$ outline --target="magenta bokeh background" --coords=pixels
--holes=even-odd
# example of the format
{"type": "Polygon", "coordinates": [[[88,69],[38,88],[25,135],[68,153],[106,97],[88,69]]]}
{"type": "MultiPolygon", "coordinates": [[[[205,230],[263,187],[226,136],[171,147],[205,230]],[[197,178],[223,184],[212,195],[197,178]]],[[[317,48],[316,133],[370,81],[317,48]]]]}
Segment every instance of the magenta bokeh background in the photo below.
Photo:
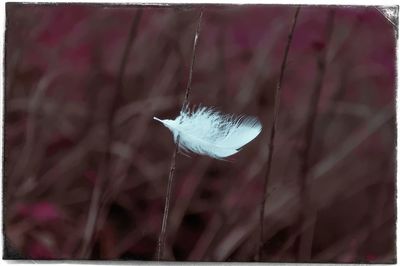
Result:
{"type": "MultiPolygon", "coordinates": [[[[65,4],[40,5],[8,3],[7,8],[5,95],[5,173],[4,178],[6,258],[47,259],[115,259],[150,260],[154,258],[161,221],[170,160],[174,145],[170,132],[153,121],[151,117],[172,118],[178,114],[185,91],[199,6],[142,7],[138,6],[65,4]],[[110,126],[111,98],[117,87],[118,72],[131,24],[139,9],[143,12],[127,63],[120,100],[110,126]],[[104,164],[110,169],[101,192],[101,212],[85,256],[81,254],[95,185],[104,173],[104,164]],[[116,128],[111,146],[112,156],[105,164],[102,158],[109,148],[105,137],[106,127],[116,128]]],[[[395,262],[395,218],[395,36],[393,27],[375,7],[341,7],[303,6],[300,12],[290,52],[283,87],[275,150],[267,203],[265,261],[297,262],[297,243],[290,242],[296,229],[296,220],[303,207],[299,204],[300,149],[304,143],[304,131],[314,83],[317,75],[317,57],[320,50],[327,49],[327,68],[320,98],[311,150],[311,166],[317,166],[358,140],[367,132],[365,139],[354,147],[327,172],[312,183],[311,195],[316,214],[310,262],[395,262]],[[326,25],[329,11],[334,9],[334,23],[331,41],[326,39],[326,25]],[[370,129],[377,120],[380,127],[370,129]]],[[[276,83],[295,7],[279,5],[205,5],[195,64],[190,102],[194,105],[216,106],[220,111],[258,116],[263,125],[263,133],[228,162],[193,155],[189,158],[179,154],[178,158],[166,253],[168,260],[193,261],[254,261],[258,238],[258,209],[260,205],[276,83]]]]}

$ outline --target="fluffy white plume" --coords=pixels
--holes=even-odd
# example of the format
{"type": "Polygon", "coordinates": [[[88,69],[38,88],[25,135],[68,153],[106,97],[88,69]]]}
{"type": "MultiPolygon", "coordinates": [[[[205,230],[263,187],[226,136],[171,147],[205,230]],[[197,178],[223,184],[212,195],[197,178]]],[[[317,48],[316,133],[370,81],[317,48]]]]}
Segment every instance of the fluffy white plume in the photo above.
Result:
{"type": "Polygon", "coordinates": [[[258,136],[261,131],[262,127],[259,121],[253,117],[249,117],[229,115],[223,114],[211,108],[205,107],[200,107],[192,111],[187,109],[181,112],[179,116],[173,120],[166,119],[162,120],[154,117],[154,119],[163,123],[166,127],[170,129],[176,142],[179,134],[179,145],[182,150],[205,155],[215,158],[220,159],[230,156],[238,152],[240,148],[251,141],[258,136]]]}

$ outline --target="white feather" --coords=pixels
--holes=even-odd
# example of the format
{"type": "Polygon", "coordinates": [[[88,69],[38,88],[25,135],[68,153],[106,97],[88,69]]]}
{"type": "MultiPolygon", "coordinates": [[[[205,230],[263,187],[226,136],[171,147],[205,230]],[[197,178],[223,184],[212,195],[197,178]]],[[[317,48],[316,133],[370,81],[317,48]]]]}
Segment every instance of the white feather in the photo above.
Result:
{"type": "Polygon", "coordinates": [[[178,117],[173,120],[166,119],[162,120],[154,117],[154,119],[163,123],[166,127],[170,129],[174,137],[176,143],[179,134],[179,145],[183,150],[209,156],[214,158],[221,159],[232,155],[238,152],[243,146],[251,141],[258,136],[261,131],[262,127],[259,121],[253,117],[226,115],[207,107],[200,107],[192,111],[185,109],[178,117]]]}

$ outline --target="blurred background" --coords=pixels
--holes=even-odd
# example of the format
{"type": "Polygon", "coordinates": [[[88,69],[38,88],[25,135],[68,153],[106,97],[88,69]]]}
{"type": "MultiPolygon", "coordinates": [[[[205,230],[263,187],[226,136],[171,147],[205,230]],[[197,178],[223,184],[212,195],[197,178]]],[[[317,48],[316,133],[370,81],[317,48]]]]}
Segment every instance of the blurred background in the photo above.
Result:
{"type": "MultiPolygon", "coordinates": [[[[174,145],[171,133],[151,117],[173,118],[179,114],[187,83],[194,35],[201,6],[171,6],[167,7],[66,4],[41,5],[7,3],[6,10],[5,134],[4,213],[5,259],[54,259],[153,260],[162,220],[169,168],[174,145]]],[[[392,24],[374,7],[333,7],[303,6],[299,15],[285,73],[271,174],[269,179],[264,226],[263,261],[299,262],[298,220],[304,212],[311,231],[308,262],[395,262],[395,32],[392,24]],[[310,141],[306,141],[305,133],[313,100],[317,102],[313,135],[310,141]],[[301,165],[308,164],[306,189],[309,202],[304,206],[301,165]],[[321,96],[316,98],[314,92],[322,76],[321,96]],[[321,71],[321,54],[326,54],[325,70],[321,71]],[[304,158],[305,144],[309,149],[309,159],[304,158]]],[[[196,54],[190,103],[216,107],[222,112],[257,116],[263,124],[263,133],[227,162],[196,155],[186,156],[178,153],[165,252],[166,260],[193,261],[255,261],[259,237],[259,212],[265,175],[275,90],[284,51],[295,10],[295,6],[263,5],[210,5],[205,7],[196,54]]]]}

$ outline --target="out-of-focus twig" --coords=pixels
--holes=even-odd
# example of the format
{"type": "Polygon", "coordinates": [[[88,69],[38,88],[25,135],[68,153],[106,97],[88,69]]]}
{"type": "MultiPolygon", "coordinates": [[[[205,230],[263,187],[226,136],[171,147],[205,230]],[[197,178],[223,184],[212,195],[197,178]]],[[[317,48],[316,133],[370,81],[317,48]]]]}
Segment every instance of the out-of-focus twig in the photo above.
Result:
{"type": "Polygon", "coordinates": [[[371,222],[355,231],[334,243],[327,248],[316,254],[315,259],[318,260],[326,260],[327,258],[334,259],[334,257],[345,252],[349,245],[352,241],[356,241],[361,244],[365,243],[369,235],[375,230],[381,226],[386,222],[387,222],[394,217],[390,214],[385,213],[380,217],[380,221],[371,228],[371,222]]]}
{"type": "MultiPolygon", "coordinates": [[[[132,115],[132,109],[136,109],[140,114],[132,125],[128,139],[124,143],[124,148],[131,156],[117,159],[114,165],[113,172],[115,176],[114,180],[104,191],[102,199],[102,205],[100,208],[98,222],[100,229],[106,221],[107,216],[111,202],[117,198],[124,182],[129,174],[129,169],[132,165],[132,164],[137,166],[141,164],[142,170],[144,165],[145,161],[141,160],[141,157],[136,155],[138,149],[141,144],[149,126],[150,121],[149,116],[156,109],[160,110],[165,107],[167,103],[172,105],[177,102],[175,98],[162,97],[162,101],[157,99],[163,95],[165,91],[166,91],[173,86],[176,74],[170,75],[169,72],[177,73],[179,63],[176,57],[176,53],[173,53],[165,58],[163,69],[159,75],[160,79],[154,83],[148,94],[148,99],[153,99],[152,103],[146,102],[145,108],[138,109],[137,101],[119,109],[114,121],[116,126],[120,120],[120,116],[122,115],[127,118],[127,117],[132,115]]],[[[152,49],[155,54],[158,55],[167,47],[167,43],[166,41],[160,42],[156,49],[152,49]]],[[[156,182],[149,182],[155,190],[159,189],[156,182]]],[[[153,172],[153,178],[160,175],[153,172]]],[[[153,163],[149,168],[157,168],[153,163]]],[[[145,174],[146,179],[150,177],[145,174]]],[[[169,18],[168,14],[166,17],[169,18]]]]}
{"type": "Polygon", "coordinates": [[[171,213],[169,231],[170,238],[169,238],[171,245],[175,241],[178,230],[187,209],[190,205],[192,199],[195,194],[197,188],[209,165],[211,161],[209,158],[202,158],[193,166],[191,171],[186,175],[190,176],[183,182],[181,189],[183,195],[184,193],[184,199],[176,202],[173,209],[171,213]]]}
{"type": "MultiPolygon", "coordinates": [[[[139,115],[133,124],[129,137],[124,143],[125,148],[130,154],[134,154],[142,142],[143,138],[146,134],[149,124],[149,115],[157,110],[159,111],[168,107],[169,106],[174,106],[177,102],[174,96],[166,96],[162,97],[164,91],[171,87],[175,75],[166,75],[167,71],[175,72],[176,70],[177,63],[174,56],[170,55],[166,60],[163,71],[160,73],[161,79],[153,85],[149,92],[148,99],[141,101],[136,101],[120,108],[114,121],[114,126],[121,125],[128,120],[134,115],[139,115]]],[[[131,164],[136,164],[138,159],[131,160],[132,156],[128,158],[121,158],[115,162],[114,170],[116,177],[113,183],[108,186],[108,190],[104,194],[103,200],[105,209],[108,202],[112,201],[118,193],[118,191],[122,184],[128,174],[128,170],[131,164]]]]}
{"type": "Polygon", "coordinates": [[[387,106],[380,111],[369,120],[365,128],[364,128],[357,133],[345,140],[341,146],[335,151],[333,153],[310,169],[309,173],[310,179],[315,180],[323,176],[335,166],[342,160],[346,158],[353,150],[366,140],[369,136],[395,116],[391,106],[387,106]]]}
{"type": "Polygon", "coordinates": [[[266,173],[264,179],[262,199],[261,203],[260,212],[260,235],[258,249],[258,260],[262,260],[262,249],[264,241],[263,240],[264,226],[263,228],[265,208],[267,190],[268,182],[271,170],[272,164],[272,158],[274,150],[274,143],[278,117],[279,113],[280,99],[281,88],[287,63],[287,60],[290,47],[300,8],[301,7],[297,7],[294,15],[293,20],[287,42],[285,50],[283,59],[280,70],[280,75],[277,84],[275,92],[275,97],[274,108],[273,119],[270,136],[268,147],[268,156],[266,169],[266,173]]]}
{"type": "Polygon", "coordinates": [[[133,41],[137,35],[138,27],[142,14],[142,10],[139,9],[132,21],[127,42],[124,50],[118,72],[116,88],[113,95],[109,114],[106,125],[108,126],[106,136],[106,150],[100,167],[101,173],[101,177],[96,181],[90,204],[88,217],[83,236],[83,241],[81,249],[80,257],[85,257],[89,256],[89,249],[92,238],[95,232],[97,216],[99,209],[102,188],[106,179],[110,173],[111,161],[111,147],[113,142],[114,132],[113,122],[117,108],[122,96],[123,80],[133,41]]]}
{"type": "MultiPolygon", "coordinates": [[[[360,145],[365,142],[368,138],[384,125],[390,121],[394,117],[394,112],[391,108],[391,106],[387,106],[381,110],[368,121],[366,125],[356,132],[348,137],[341,145],[328,156],[317,163],[310,169],[308,178],[312,181],[316,181],[322,178],[330,171],[341,162],[360,145]]],[[[278,259],[287,251],[289,247],[293,245],[296,239],[304,230],[299,228],[286,242],[275,257],[278,259]]],[[[368,186],[377,182],[377,180],[371,180],[373,181],[364,184],[356,189],[352,188],[351,193],[356,193],[368,186]]],[[[348,197],[352,195],[351,194],[342,190],[341,192],[348,197]]]]}
{"type": "Polygon", "coordinates": [[[268,77],[266,74],[271,67],[269,63],[272,58],[274,54],[274,45],[279,41],[281,33],[284,28],[284,24],[281,19],[277,19],[273,21],[276,26],[271,29],[266,37],[264,37],[254,53],[247,69],[244,77],[241,81],[239,85],[240,90],[237,95],[236,103],[238,109],[242,109],[246,107],[251,101],[255,93],[255,89],[259,87],[262,80],[268,77]]]}
{"type": "MultiPolygon", "coordinates": [[[[163,219],[160,233],[158,241],[156,258],[159,262],[163,257],[165,243],[168,218],[169,208],[172,191],[173,180],[176,164],[176,156],[178,151],[179,145],[179,135],[178,135],[171,161],[171,164],[169,173],[165,203],[163,215],[163,219]]],[[[198,40],[203,13],[202,9],[199,16],[196,30],[193,42],[193,47],[192,52],[191,63],[189,71],[189,77],[185,94],[184,99],[181,109],[182,111],[187,107],[191,90],[192,77],[196,55],[197,40],[198,40]]]]}
{"type": "Polygon", "coordinates": [[[51,84],[60,74],[62,70],[56,70],[50,74],[41,78],[34,93],[31,97],[29,104],[28,122],[26,130],[25,143],[21,156],[11,175],[14,180],[18,181],[24,176],[20,175],[25,172],[27,167],[31,162],[32,156],[35,148],[35,144],[37,141],[37,137],[39,129],[39,126],[37,125],[38,115],[43,106],[44,95],[49,88],[51,84]]]}
{"type": "Polygon", "coordinates": [[[315,215],[309,203],[309,181],[308,176],[310,160],[310,155],[318,106],[319,101],[325,75],[326,74],[327,50],[332,35],[334,22],[334,11],[330,10],[328,14],[326,28],[326,43],[322,50],[318,51],[317,60],[317,74],[312,93],[307,118],[305,132],[305,139],[303,148],[300,152],[301,163],[300,168],[300,175],[299,179],[300,185],[300,192],[301,204],[300,219],[299,223],[301,228],[309,227],[309,230],[302,230],[300,237],[298,252],[298,257],[299,261],[309,260],[311,256],[312,241],[313,235],[313,220],[315,220],[315,215]]]}

